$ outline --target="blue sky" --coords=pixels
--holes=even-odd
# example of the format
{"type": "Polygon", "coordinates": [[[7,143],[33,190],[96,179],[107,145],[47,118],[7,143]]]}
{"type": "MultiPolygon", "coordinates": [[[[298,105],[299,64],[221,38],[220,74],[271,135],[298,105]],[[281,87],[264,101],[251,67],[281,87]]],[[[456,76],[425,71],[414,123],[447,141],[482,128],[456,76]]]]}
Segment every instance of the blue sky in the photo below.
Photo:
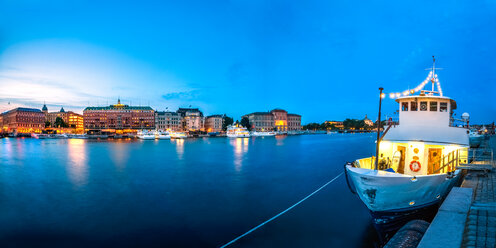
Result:
{"type": "MultiPolygon", "coordinates": [[[[63,106],[67,110],[82,111],[83,107],[111,104],[120,96],[124,104],[149,105],[160,110],[191,106],[200,108],[207,114],[226,113],[238,119],[242,114],[279,108],[303,115],[303,123],[350,118],[377,117],[377,87],[383,86],[386,92],[396,92],[417,86],[428,74],[424,69],[432,65],[432,54],[437,56],[437,66],[444,69],[438,73],[445,95],[458,101],[458,113],[469,112],[473,122],[493,122],[496,118],[496,105],[494,98],[496,87],[496,1],[455,1],[443,2],[421,1],[211,1],[77,1],[0,0],[0,112],[16,106],[40,107],[45,100],[50,110],[56,110],[63,106]]],[[[397,104],[388,98],[384,104],[384,113],[393,113],[397,104]]]]}

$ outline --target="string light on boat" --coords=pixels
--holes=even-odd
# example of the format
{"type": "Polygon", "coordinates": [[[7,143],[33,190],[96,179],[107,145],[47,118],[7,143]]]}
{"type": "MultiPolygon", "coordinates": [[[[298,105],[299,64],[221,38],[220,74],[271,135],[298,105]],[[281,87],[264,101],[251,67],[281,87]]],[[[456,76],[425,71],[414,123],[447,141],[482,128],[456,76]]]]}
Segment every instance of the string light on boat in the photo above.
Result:
{"type": "Polygon", "coordinates": [[[433,75],[432,71],[430,71],[426,79],[421,82],[418,86],[413,89],[402,91],[404,92],[399,92],[389,93],[389,97],[392,99],[401,97],[402,96],[407,96],[415,93],[422,90],[428,82],[434,78],[437,83],[438,88],[440,93],[440,95],[442,95],[442,91],[441,90],[439,81],[437,78],[437,74],[433,75]]]}

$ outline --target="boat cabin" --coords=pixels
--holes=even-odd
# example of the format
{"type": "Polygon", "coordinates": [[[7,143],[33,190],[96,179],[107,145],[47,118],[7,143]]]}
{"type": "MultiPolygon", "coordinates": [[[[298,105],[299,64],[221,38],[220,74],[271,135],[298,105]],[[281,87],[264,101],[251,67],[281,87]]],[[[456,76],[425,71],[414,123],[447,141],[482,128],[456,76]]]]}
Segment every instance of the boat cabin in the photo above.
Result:
{"type": "MultiPolygon", "coordinates": [[[[391,127],[380,143],[378,169],[408,175],[427,175],[452,172],[459,163],[467,163],[467,155],[469,144],[467,129],[463,127],[457,127],[453,125],[453,112],[456,108],[456,102],[450,98],[421,92],[420,95],[405,96],[395,99],[399,106],[399,124],[391,127]]],[[[361,168],[375,169],[375,157],[357,160],[361,168]]]]}

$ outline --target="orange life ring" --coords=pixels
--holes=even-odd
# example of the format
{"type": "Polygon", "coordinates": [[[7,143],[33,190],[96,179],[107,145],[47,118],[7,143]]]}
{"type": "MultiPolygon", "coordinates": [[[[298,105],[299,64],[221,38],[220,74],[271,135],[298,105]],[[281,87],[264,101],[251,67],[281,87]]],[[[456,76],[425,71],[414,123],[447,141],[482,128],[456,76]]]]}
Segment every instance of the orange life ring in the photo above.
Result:
{"type": "Polygon", "coordinates": [[[417,172],[421,169],[421,165],[419,161],[413,160],[412,162],[411,160],[410,167],[411,171],[416,172],[417,172]]]}

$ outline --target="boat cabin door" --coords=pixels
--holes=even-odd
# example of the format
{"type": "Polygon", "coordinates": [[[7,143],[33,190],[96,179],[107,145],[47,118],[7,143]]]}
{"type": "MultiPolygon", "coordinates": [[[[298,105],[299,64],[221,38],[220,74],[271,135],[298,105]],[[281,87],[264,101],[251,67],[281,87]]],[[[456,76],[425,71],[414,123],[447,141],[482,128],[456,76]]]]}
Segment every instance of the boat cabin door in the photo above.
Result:
{"type": "Polygon", "coordinates": [[[432,174],[437,170],[440,168],[440,162],[442,154],[442,149],[440,148],[429,148],[428,167],[428,174],[432,174]]]}
{"type": "Polygon", "coordinates": [[[398,146],[396,151],[395,151],[393,155],[392,168],[396,169],[397,173],[401,173],[402,174],[404,173],[405,159],[405,153],[406,147],[402,146],[398,146]]]}

